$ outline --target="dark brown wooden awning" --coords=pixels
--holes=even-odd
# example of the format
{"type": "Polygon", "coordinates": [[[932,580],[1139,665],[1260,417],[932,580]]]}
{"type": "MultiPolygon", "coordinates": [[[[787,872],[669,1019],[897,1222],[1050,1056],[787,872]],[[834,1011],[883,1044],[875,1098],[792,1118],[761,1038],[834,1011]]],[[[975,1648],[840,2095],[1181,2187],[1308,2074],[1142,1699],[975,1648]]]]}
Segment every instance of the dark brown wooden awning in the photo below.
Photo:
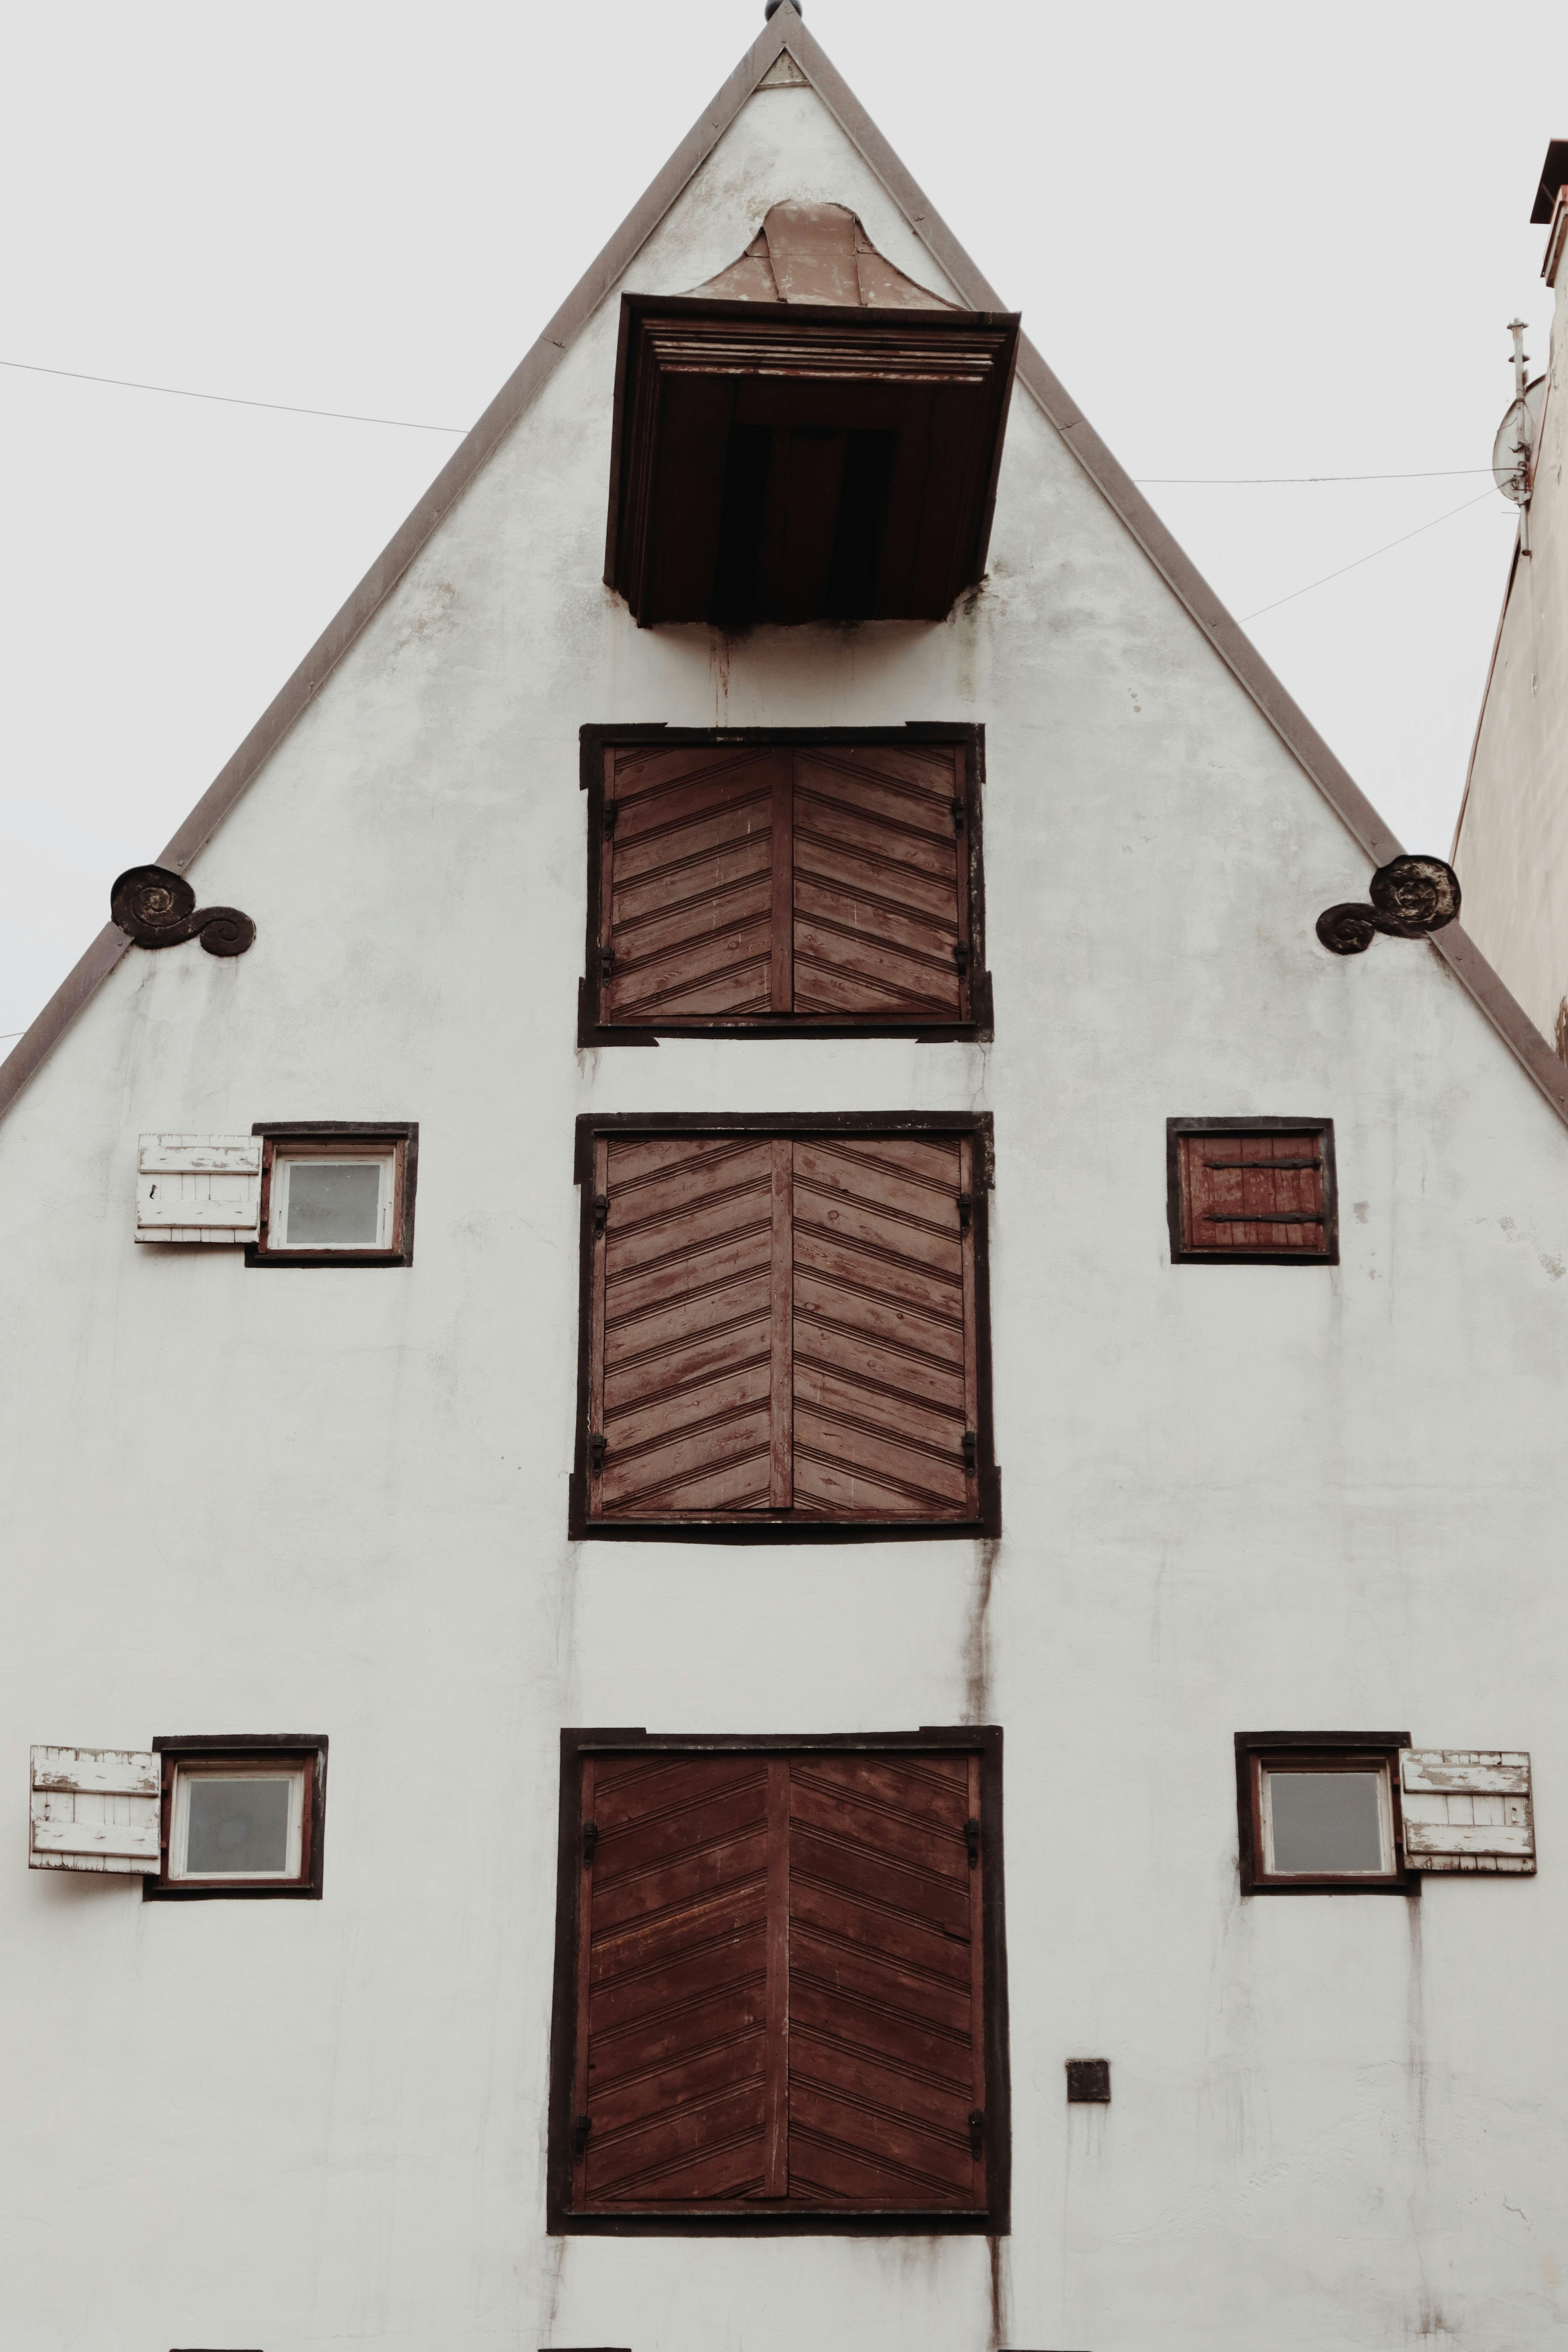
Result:
{"type": "Polygon", "coordinates": [[[879,618],[940,620],[984,572],[1019,326],[1017,314],[956,310],[914,286],[875,254],[855,217],[837,206],[809,209],[835,216],[809,250],[811,291],[800,259],[806,207],[781,207],[771,262],[765,231],[739,263],[694,296],[623,296],[612,456],[605,577],[642,624],[708,621],[721,625],[879,618]],[[859,294],[859,300],[822,300],[818,289],[859,294]],[[792,229],[791,278],[783,263],[784,227],[792,229]]]}

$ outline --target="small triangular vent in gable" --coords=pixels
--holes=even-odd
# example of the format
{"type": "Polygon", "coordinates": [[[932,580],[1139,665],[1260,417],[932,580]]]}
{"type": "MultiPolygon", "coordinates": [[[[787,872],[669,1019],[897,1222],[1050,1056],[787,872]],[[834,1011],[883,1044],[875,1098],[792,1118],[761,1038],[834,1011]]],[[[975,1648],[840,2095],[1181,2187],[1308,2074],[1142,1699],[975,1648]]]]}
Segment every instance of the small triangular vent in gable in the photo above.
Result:
{"type": "Polygon", "coordinates": [[[152,1752],[86,1749],[47,1746],[31,1748],[29,1867],[155,1875],[160,1864],[160,1769],[158,1758],[152,1752]]]}
{"type": "Polygon", "coordinates": [[[258,1242],[262,1143],[258,1137],[228,1135],[145,1134],[140,1138],[136,1237],[137,1242],[237,1245],[258,1242]]]}

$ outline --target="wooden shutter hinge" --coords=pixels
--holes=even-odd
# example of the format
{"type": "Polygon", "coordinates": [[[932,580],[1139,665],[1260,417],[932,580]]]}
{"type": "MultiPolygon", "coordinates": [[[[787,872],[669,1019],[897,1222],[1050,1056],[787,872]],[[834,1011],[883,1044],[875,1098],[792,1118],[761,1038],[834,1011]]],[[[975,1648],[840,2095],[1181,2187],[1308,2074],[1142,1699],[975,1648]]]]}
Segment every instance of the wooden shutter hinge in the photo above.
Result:
{"type": "Polygon", "coordinates": [[[953,797],[951,805],[955,835],[963,832],[965,817],[964,803],[962,798],[953,797]]]}
{"type": "Polygon", "coordinates": [[[966,1470],[971,1471],[977,1466],[977,1439],[976,1433],[967,1429],[963,1434],[963,1455],[966,1470]]]}
{"type": "Polygon", "coordinates": [[[591,2117],[585,2114],[579,2114],[574,2118],[573,2126],[574,2163],[580,2166],[584,2158],[586,2142],[592,2128],[591,2117]]]}
{"type": "Polygon", "coordinates": [[[960,977],[966,975],[969,970],[970,951],[966,943],[960,941],[955,943],[953,950],[956,968],[960,977]]]}
{"type": "Polygon", "coordinates": [[[595,1235],[602,1234],[605,1230],[609,1202],[606,1194],[596,1194],[593,1200],[594,1228],[595,1235]]]}
{"type": "Polygon", "coordinates": [[[593,1473],[596,1476],[602,1475],[607,1450],[607,1440],[603,1433],[596,1432],[591,1433],[589,1440],[589,1450],[593,1473]]]}
{"type": "Polygon", "coordinates": [[[605,945],[600,951],[600,963],[602,976],[607,978],[612,975],[616,959],[616,951],[613,945],[605,945]]]}
{"type": "Polygon", "coordinates": [[[969,1232],[972,1224],[973,1197],[968,1192],[961,1192],[957,1196],[957,1204],[961,1234],[969,1232]]]}
{"type": "Polygon", "coordinates": [[[583,1859],[584,1866],[591,1865],[598,1837],[597,1824],[590,1821],[583,1826],[582,1835],[583,1846],[583,1859]]]}
{"type": "Polygon", "coordinates": [[[603,803],[602,819],[602,830],[606,836],[614,835],[618,813],[618,805],[614,800],[607,800],[603,803]]]}
{"type": "Polygon", "coordinates": [[[973,1870],[979,1865],[981,1848],[981,1823],[977,1818],[971,1817],[964,1823],[964,1833],[969,1866],[973,1870]]]}
{"type": "Polygon", "coordinates": [[[968,2121],[972,2155],[977,2158],[982,2155],[984,2147],[985,2119],[984,2111],[978,2106],[969,2111],[968,2121]]]}

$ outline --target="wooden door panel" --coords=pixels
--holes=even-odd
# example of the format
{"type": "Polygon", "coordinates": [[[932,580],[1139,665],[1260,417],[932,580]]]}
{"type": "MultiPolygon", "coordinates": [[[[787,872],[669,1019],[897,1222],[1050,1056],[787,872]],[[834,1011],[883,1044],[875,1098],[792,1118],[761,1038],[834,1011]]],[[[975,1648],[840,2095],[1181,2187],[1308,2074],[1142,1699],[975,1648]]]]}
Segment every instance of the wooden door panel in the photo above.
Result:
{"type": "Polygon", "coordinates": [[[606,795],[616,817],[605,832],[601,855],[599,951],[603,1018],[611,1024],[632,1024],[768,1010],[773,1005],[774,823],[786,755],[765,747],[694,746],[653,760],[626,751],[612,752],[606,795]]]}

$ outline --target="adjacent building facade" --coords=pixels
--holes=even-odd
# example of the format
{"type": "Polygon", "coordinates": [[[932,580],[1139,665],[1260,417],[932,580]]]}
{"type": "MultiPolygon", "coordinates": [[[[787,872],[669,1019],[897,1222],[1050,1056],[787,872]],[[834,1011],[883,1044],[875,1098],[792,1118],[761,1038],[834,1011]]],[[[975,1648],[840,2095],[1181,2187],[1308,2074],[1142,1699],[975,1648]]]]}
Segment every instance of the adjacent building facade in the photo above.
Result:
{"type": "Polygon", "coordinates": [[[1531,217],[1547,231],[1542,274],[1556,296],[1547,369],[1532,384],[1518,440],[1521,488],[1527,492],[1456,833],[1452,857],[1462,880],[1467,927],[1532,1019],[1568,1060],[1568,512],[1561,479],[1568,442],[1568,406],[1561,384],[1568,328],[1568,271],[1563,261],[1568,235],[1568,140],[1550,143],[1531,217]]]}
{"type": "Polygon", "coordinates": [[[1562,1377],[1568,1299],[1568,1074],[1461,930],[1427,907],[1388,834],[1128,481],[785,4],[159,865],[120,878],[111,923],[0,1072],[0,1212],[13,1864],[1,1877],[7,2336],[36,2352],[864,2347],[1254,2352],[1258,2343],[1543,2347],[1563,2338],[1564,1816],[1562,1377]]]}

